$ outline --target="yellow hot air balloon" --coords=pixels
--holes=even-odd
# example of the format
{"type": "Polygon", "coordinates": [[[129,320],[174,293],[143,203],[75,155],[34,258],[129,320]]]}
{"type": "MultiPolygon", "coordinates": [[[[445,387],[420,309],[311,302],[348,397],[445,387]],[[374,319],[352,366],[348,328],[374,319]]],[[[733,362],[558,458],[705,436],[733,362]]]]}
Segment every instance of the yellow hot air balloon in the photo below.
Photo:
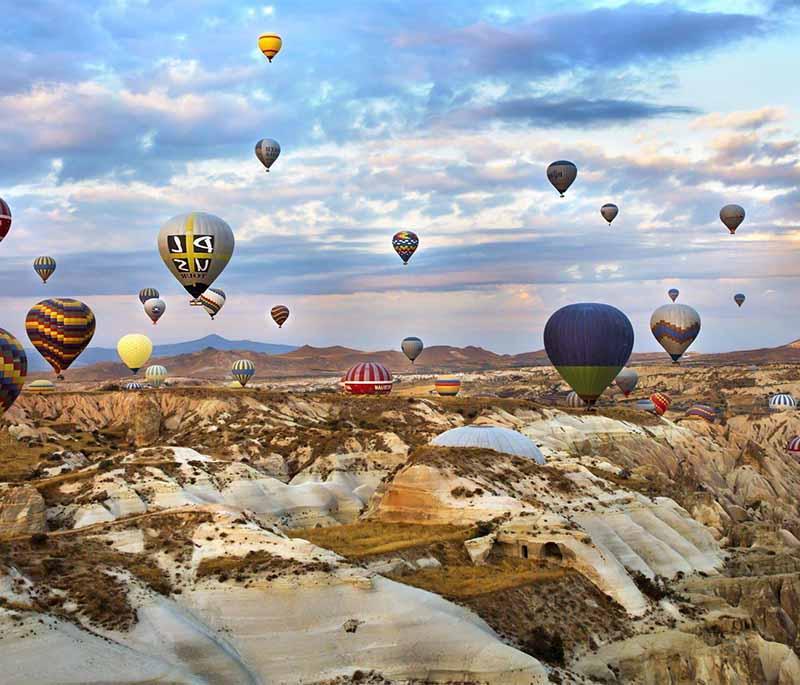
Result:
{"type": "Polygon", "coordinates": [[[148,360],[152,354],[153,346],[151,340],[146,336],[139,334],[129,334],[122,337],[117,344],[117,351],[120,358],[127,367],[135,374],[148,360]]]}
{"type": "Polygon", "coordinates": [[[258,42],[258,46],[261,51],[267,58],[271,62],[281,49],[282,45],[282,38],[276,34],[264,33],[259,36],[258,42]]]}

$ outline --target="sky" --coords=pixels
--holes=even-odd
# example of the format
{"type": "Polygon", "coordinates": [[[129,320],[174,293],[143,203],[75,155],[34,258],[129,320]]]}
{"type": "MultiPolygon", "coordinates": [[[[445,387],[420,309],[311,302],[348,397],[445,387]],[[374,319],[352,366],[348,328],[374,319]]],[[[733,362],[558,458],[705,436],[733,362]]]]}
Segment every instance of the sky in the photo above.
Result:
{"type": "Polygon", "coordinates": [[[1,1],[0,62],[4,67],[0,103],[0,196],[11,206],[14,226],[0,245],[0,324],[27,343],[23,320],[28,309],[43,297],[77,297],[91,306],[99,322],[93,345],[111,346],[126,332],[146,333],[158,344],[214,334],[280,343],[393,349],[405,335],[419,335],[427,344],[476,345],[507,354],[542,349],[542,328],[553,311],[572,302],[604,302],[622,309],[634,324],[637,351],[660,350],[649,331],[649,315],[677,286],[681,301],[698,309],[703,323],[694,351],[718,351],[779,345],[800,337],[795,305],[800,297],[800,88],[800,0],[653,2],[463,2],[459,0],[295,0],[268,4],[227,0],[1,1]],[[189,300],[157,255],[156,235],[166,219],[190,211],[207,211],[225,219],[236,233],[236,253],[214,285],[228,293],[226,306],[213,322],[189,300]],[[562,200],[546,180],[546,166],[559,158],[577,164],[578,178],[562,200]],[[148,285],[159,289],[168,309],[156,327],[144,315],[136,293],[148,285]],[[421,245],[406,268],[391,248],[391,235],[400,229],[417,232],[421,245]],[[283,151],[268,175],[254,156],[253,146],[263,136],[278,139],[283,151]],[[748,218],[732,238],[718,219],[719,208],[728,202],[745,206],[748,218]],[[284,48],[270,65],[256,47],[261,32],[281,34],[284,48]],[[31,268],[37,255],[53,255],[59,267],[44,285],[31,268]],[[267,318],[271,305],[289,305],[293,315],[280,331],[267,318]],[[604,202],[616,202],[621,212],[610,228],[598,213],[604,202]],[[731,299],[737,291],[748,297],[741,310],[731,299]]]}

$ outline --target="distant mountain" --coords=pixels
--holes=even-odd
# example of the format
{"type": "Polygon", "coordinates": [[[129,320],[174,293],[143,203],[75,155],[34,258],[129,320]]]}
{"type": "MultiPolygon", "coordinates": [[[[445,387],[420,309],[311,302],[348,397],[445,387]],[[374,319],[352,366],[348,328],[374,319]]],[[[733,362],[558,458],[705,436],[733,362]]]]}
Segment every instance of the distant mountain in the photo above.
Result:
{"type": "MultiPolygon", "coordinates": [[[[295,346],[259,342],[247,340],[229,340],[218,335],[213,334],[202,338],[185,342],[159,345],[154,346],[153,357],[168,357],[196,352],[209,348],[220,350],[237,350],[272,355],[280,354],[296,350],[295,346]]],[[[77,368],[105,362],[118,362],[116,348],[88,347],[75,362],[71,368],[77,368]]],[[[33,348],[26,348],[30,373],[53,371],[49,365],[33,348]]]]}

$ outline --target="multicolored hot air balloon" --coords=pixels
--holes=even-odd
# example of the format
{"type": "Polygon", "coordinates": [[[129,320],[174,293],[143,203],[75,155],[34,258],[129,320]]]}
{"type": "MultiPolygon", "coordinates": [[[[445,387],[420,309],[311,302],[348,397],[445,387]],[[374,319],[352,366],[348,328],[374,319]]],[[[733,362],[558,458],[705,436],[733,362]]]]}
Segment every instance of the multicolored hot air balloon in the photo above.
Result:
{"type": "Polygon", "coordinates": [[[728,204],[721,208],[719,215],[720,219],[728,229],[731,235],[735,234],[737,229],[743,221],[745,217],[745,211],[741,206],[734,204],[728,204]]]}
{"type": "Polygon", "coordinates": [[[672,288],[668,290],[668,295],[672,301],[674,303],[679,295],[679,290],[676,288],[672,288]]]}
{"type": "Polygon", "coordinates": [[[62,374],[81,353],[90,342],[95,331],[96,321],[92,310],[82,302],[67,298],[46,299],[33,306],[26,316],[26,331],[32,344],[42,356],[53,368],[56,374],[62,374]]]}
{"type": "Polygon", "coordinates": [[[165,223],[159,232],[158,241],[159,252],[166,266],[179,282],[193,298],[192,304],[200,306],[199,296],[209,288],[224,269],[234,252],[235,242],[233,231],[225,221],[213,215],[201,212],[193,212],[174,217],[165,223]]]}
{"type": "Polygon", "coordinates": [[[457,376],[440,376],[435,381],[434,387],[436,392],[441,396],[454,396],[459,393],[461,385],[461,379],[457,376]]]}
{"type": "Polygon", "coordinates": [[[0,368],[0,415],[12,406],[22,389],[27,370],[27,356],[20,342],[9,332],[0,327],[0,360],[2,364],[0,368]]]}
{"type": "Polygon", "coordinates": [[[600,210],[601,214],[610,226],[612,222],[617,216],[619,211],[618,206],[612,203],[607,203],[602,206],[600,210]]]}
{"type": "Polygon", "coordinates": [[[245,359],[241,359],[234,362],[232,366],[232,376],[239,382],[242,387],[244,387],[255,372],[255,365],[249,360],[245,359]]]}
{"type": "Polygon", "coordinates": [[[746,299],[745,295],[741,293],[736,293],[733,298],[738,307],[741,307],[743,303],[744,303],[746,299]]]}
{"type": "Polygon", "coordinates": [[[278,158],[281,151],[280,144],[274,139],[265,138],[258,141],[255,146],[255,155],[265,168],[265,172],[269,172],[272,165],[278,158]]]}
{"type": "Polygon", "coordinates": [[[259,36],[258,43],[259,49],[269,61],[270,63],[282,48],[282,40],[279,35],[270,33],[264,33],[259,36]]]}
{"type": "Polygon", "coordinates": [[[145,372],[145,377],[152,387],[157,388],[161,386],[167,377],[167,369],[162,365],[152,365],[147,368],[145,372]]]}
{"type": "Polygon", "coordinates": [[[12,219],[11,211],[7,203],[0,197],[0,241],[2,241],[8,233],[11,227],[12,219]]]}
{"type": "Polygon", "coordinates": [[[154,288],[144,288],[140,290],[138,297],[143,306],[148,299],[158,299],[160,296],[159,291],[154,288]]]}
{"type": "Polygon", "coordinates": [[[128,334],[119,339],[117,346],[118,355],[124,364],[135,374],[148,360],[152,353],[153,347],[152,343],[148,337],[140,334],[128,334]]]}
{"type": "Polygon", "coordinates": [[[615,383],[623,393],[625,397],[629,396],[637,386],[639,377],[637,371],[628,367],[624,367],[615,378],[615,383]]]}
{"type": "Polygon", "coordinates": [[[662,305],[651,314],[650,327],[655,338],[676,363],[700,333],[701,323],[700,316],[692,307],[682,304],[662,305]]]}
{"type": "Polygon", "coordinates": [[[655,413],[661,416],[667,411],[671,403],[671,398],[664,393],[656,392],[650,396],[650,400],[653,404],[655,408],[655,413]]]}
{"type": "Polygon", "coordinates": [[[49,256],[40,256],[34,259],[33,268],[45,284],[49,277],[53,274],[56,269],[56,263],[55,259],[49,256]]]}
{"type": "Polygon", "coordinates": [[[284,305],[275,305],[270,312],[270,316],[280,329],[284,323],[288,320],[290,313],[289,308],[284,305]]]}
{"type": "Polygon", "coordinates": [[[574,163],[564,160],[560,160],[552,163],[547,167],[547,177],[549,181],[560,194],[563,198],[566,190],[570,187],[577,177],[577,168],[574,163]]]}
{"type": "Polygon", "coordinates": [[[210,288],[200,295],[199,300],[206,311],[212,319],[217,315],[226,302],[226,294],[220,289],[210,288]]]}
{"type": "Polygon", "coordinates": [[[567,395],[565,399],[565,405],[570,408],[582,408],[587,406],[585,402],[578,395],[575,391],[570,391],[567,395]]]}
{"type": "Polygon", "coordinates": [[[634,340],[633,328],[627,316],[617,308],[605,304],[591,303],[579,303],[566,306],[555,312],[548,320],[544,332],[544,344],[549,359],[558,372],[583,401],[591,407],[627,362],[632,351],[634,340]]]}
{"type": "Polygon", "coordinates": [[[342,384],[347,392],[351,394],[387,394],[391,392],[393,385],[393,379],[388,369],[380,363],[370,362],[362,362],[350,368],[342,380],[342,384]]]}
{"type": "Polygon", "coordinates": [[[711,406],[706,404],[698,403],[688,409],[685,415],[686,418],[697,419],[701,419],[709,423],[714,423],[717,417],[716,410],[711,406]]]}
{"type": "Polygon", "coordinates": [[[157,322],[164,313],[166,309],[166,304],[163,300],[156,298],[150,298],[144,304],[144,310],[155,326],[157,322]]]}
{"type": "Polygon", "coordinates": [[[392,239],[393,248],[400,257],[405,266],[416,250],[419,244],[419,240],[417,235],[410,231],[400,231],[395,234],[392,239]]]}
{"type": "Polygon", "coordinates": [[[401,350],[410,361],[413,364],[416,358],[420,355],[424,348],[423,341],[417,337],[411,336],[403,339],[401,343],[401,350]]]}

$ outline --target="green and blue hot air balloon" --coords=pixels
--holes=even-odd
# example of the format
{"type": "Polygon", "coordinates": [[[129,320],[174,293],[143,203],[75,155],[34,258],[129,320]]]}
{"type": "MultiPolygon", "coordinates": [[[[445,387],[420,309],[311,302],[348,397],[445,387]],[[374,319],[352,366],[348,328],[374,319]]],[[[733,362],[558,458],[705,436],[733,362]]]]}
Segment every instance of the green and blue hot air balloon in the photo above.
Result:
{"type": "Polygon", "coordinates": [[[560,308],[548,319],[544,332],[545,350],[551,362],[562,377],[590,408],[613,381],[628,361],[633,348],[634,332],[628,317],[620,310],[610,305],[595,303],[577,303],[560,308]]]}

